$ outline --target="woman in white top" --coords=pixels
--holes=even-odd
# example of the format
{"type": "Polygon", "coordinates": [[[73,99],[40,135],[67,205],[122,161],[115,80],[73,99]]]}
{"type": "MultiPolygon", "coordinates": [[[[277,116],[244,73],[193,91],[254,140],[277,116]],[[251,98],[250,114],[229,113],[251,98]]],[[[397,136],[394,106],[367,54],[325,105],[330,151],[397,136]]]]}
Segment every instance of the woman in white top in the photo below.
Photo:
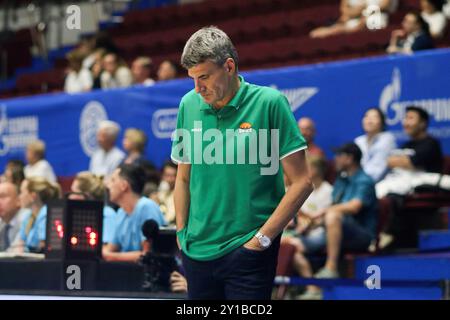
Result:
{"type": "MultiPolygon", "coordinates": [[[[312,181],[314,185],[314,190],[305,202],[299,211],[297,217],[297,223],[293,222],[287,228],[295,226],[294,232],[286,231],[283,235],[281,242],[283,244],[289,244],[297,248],[293,260],[293,268],[303,277],[309,278],[313,277],[313,271],[310,264],[304,255],[305,252],[310,253],[316,251],[315,246],[317,239],[321,238],[325,231],[323,224],[323,211],[332,205],[332,194],[333,188],[328,182],[324,180],[326,169],[326,160],[321,157],[313,156],[307,159],[310,170],[312,181]]],[[[306,291],[299,299],[318,299],[321,295],[320,289],[314,286],[307,286],[306,291]]]]}
{"type": "Polygon", "coordinates": [[[360,136],[355,139],[355,142],[361,150],[362,154],[361,164],[364,171],[370,176],[371,176],[375,183],[381,180],[385,175],[388,169],[387,164],[387,159],[389,155],[396,147],[395,138],[392,133],[385,131],[385,117],[381,110],[377,108],[371,108],[366,111],[362,120],[362,124],[365,134],[360,136]]]}
{"type": "Polygon", "coordinates": [[[424,20],[428,23],[430,32],[433,38],[439,38],[443,36],[446,29],[447,21],[445,14],[442,12],[444,1],[442,0],[420,0],[421,10],[421,15],[424,20]]]}
{"type": "Polygon", "coordinates": [[[104,71],[101,75],[100,79],[101,83],[101,88],[103,89],[118,88],[131,86],[133,82],[133,78],[132,74],[130,70],[126,65],[126,64],[117,54],[113,53],[109,53],[104,56],[103,61],[103,67],[104,71]]]}
{"type": "Polygon", "coordinates": [[[75,50],[70,52],[67,56],[69,63],[69,71],[67,75],[65,80],[64,91],[68,93],[74,93],[90,91],[92,89],[93,81],[92,76],[90,71],[82,68],[83,57],[79,51],[75,50]]]}
{"type": "Polygon", "coordinates": [[[54,172],[51,166],[47,160],[45,160],[45,143],[40,140],[36,140],[27,145],[26,154],[26,158],[28,163],[24,169],[25,177],[28,178],[36,177],[40,177],[44,178],[50,182],[55,183],[56,181],[56,177],[54,172]]]}

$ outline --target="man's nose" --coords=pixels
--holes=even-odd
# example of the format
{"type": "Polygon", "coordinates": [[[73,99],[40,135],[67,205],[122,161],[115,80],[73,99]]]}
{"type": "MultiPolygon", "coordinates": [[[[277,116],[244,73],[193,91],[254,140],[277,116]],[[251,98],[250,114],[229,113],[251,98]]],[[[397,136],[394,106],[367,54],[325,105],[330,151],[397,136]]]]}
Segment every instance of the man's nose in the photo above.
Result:
{"type": "Polygon", "coordinates": [[[195,84],[195,92],[197,93],[201,93],[199,92],[204,91],[204,87],[202,85],[198,80],[194,80],[195,84]]]}

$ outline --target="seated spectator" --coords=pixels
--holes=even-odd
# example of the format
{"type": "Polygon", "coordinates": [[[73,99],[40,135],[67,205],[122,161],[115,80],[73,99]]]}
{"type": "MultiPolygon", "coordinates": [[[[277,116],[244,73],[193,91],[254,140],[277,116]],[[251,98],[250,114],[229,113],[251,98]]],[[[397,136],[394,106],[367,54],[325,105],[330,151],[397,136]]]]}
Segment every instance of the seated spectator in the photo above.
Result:
{"type": "MultiPolygon", "coordinates": [[[[325,231],[322,221],[321,215],[324,210],[331,206],[332,202],[332,194],[333,188],[328,182],[324,180],[326,168],[326,161],[323,157],[312,156],[307,159],[309,165],[311,177],[315,188],[298,212],[296,219],[289,224],[287,229],[283,234],[281,242],[293,245],[297,248],[297,252],[294,258],[294,268],[302,277],[309,278],[313,277],[313,271],[307,260],[304,258],[303,253],[305,252],[303,242],[308,247],[310,251],[314,251],[314,243],[318,236],[320,239],[325,231]],[[292,231],[288,229],[294,228],[292,231]]],[[[321,292],[314,286],[308,286],[306,292],[298,298],[307,300],[321,298],[321,292]]]]}
{"type": "Polygon", "coordinates": [[[3,175],[1,178],[1,182],[10,182],[16,185],[20,186],[21,182],[25,179],[24,170],[25,165],[22,160],[18,160],[14,159],[8,161],[5,167],[5,170],[3,175]]]}
{"type": "Polygon", "coordinates": [[[160,226],[165,225],[164,218],[157,204],[153,201],[145,197],[141,197],[146,179],[145,172],[142,167],[135,165],[122,164],[119,168],[115,170],[107,184],[111,201],[120,206],[117,216],[117,227],[112,242],[103,248],[103,258],[108,261],[120,261],[137,262],[142,254],[145,252],[144,248],[150,248],[142,232],[141,228],[145,221],[152,219],[156,221],[160,226]]]}
{"type": "Polygon", "coordinates": [[[312,119],[305,117],[299,119],[298,124],[300,130],[307,143],[308,148],[307,149],[307,154],[313,156],[317,156],[325,158],[325,155],[321,148],[317,146],[314,142],[316,131],[315,124],[312,119]]]}
{"type": "Polygon", "coordinates": [[[147,57],[138,57],[133,61],[131,70],[133,77],[133,83],[136,84],[141,84],[146,86],[150,86],[154,84],[156,82],[150,77],[152,65],[152,61],[151,58],[147,57]]]}
{"type": "MultiPolygon", "coordinates": [[[[377,201],[373,181],[362,169],[360,165],[362,154],[358,146],[352,142],[337,149],[335,158],[336,166],[340,174],[335,183],[332,194],[332,205],[313,214],[315,224],[320,224],[322,219],[325,225],[324,229],[319,228],[315,229],[313,234],[299,237],[294,258],[294,262],[301,274],[311,275],[311,267],[304,254],[320,252],[326,248],[327,258],[325,266],[315,274],[315,278],[338,278],[338,260],[341,249],[352,250],[367,250],[375,238],[377,215],[377,201]]],[[[310,287],[303,298],[316,299],[320,298],[317,287],[315,290],[310,287]]]]}
{"type": "Polygon", "coordinates": [[[67,55],[67,59],[69,63],[69,70],[67,75],[65,79],[64,91],[68,93],[73,93],[86,92],[91,90],[93,85],[93,81],[91,73],[88,69],[83,69],[82,66],[83,56],[77,50],[73,50],[67,55]]]}
{"type": "Polygon", "coordinates": [[[19,186],[9,182],[2,182],[0,185],[0,251],[5,251],[12,250],[12,244],[18,241],[20,227],[26,213],[26,210],[21,209],[19,197],[20,190],[19,186]]]}
{"type": "Polygon", "coordinates": [[[126,64],[117,54],[113,53],[109,53],[104,56],[103,61],[103,68],[104,70],[101,74],[100,80],[102,89],[118,88],[131,86],[133,82],[133,77],[130,70],[126,65],[126,64]]]}
{"type": "Polygon", "coordinates": [[[428,134],[427,130],[429,122],[429,115],[424,109],[414,106],[410,106],[406,108],[405,117],[403,121],[403,128],[405,132],[410,138],[399,150],[395,150],[393,155],[388,158],[388,167],[393,170],[381,181],[376,186],[377,197],[382,198],[387,197],[384,201],[388,201],[391,205],[389,221],[385,225],[385,229],[380,236],[380,249],[386,249],[396,247],[396,239],[403,231],[403,218],[399,214],[403,209],[403,196],[413,191],[414,186],[413,181],[424,172],[433,173],[441,173],[443,168],[443,154],[439,141],[428,134]]]}
{"type": "Polygon", "coordinates": [[[26,178],[37,177],[41,177],[51,182],[56,182],[56,177],[54,172],[51,166],[47,160],[45,160],[45,156],[46,148],[45,143],[41,140],[35,140],[27,145],[26,152],[26,159],[28,163],[24,169],[24,173],[26,178]]]}
{"type": "Polygon", "coordinates": [[[409,54],[416,51],[430,49],[434,48],[433,40],[430,34],[428,25],[419,13],[411,12],[405,15],[402,24],[402,29],[394,30],[391,35],[390,44],[386,51],[389,53],[398,53],[409,54]]]}
{"type": "Polygon", "coordinates": [[[439,140],[434,138],[428,134],[427,130],[429,123],[429,115],[424,109],[414,106],[410,106],[406,108],[405,117],[403,121],[403,128],[406,134],[409,136],[410,140],[403,144],[400,151],[399,149],[396,154],[388,158],[388,165],[390,169],[399,168],[414,171],[420,171],[441,173],[443,166],[443,155],[439,140]]]}
{"type": "Polygon", "coordinates": [[[428,23],[430,33],[433,38],[441,38],[444,34],[447,24],[447,20],[445,14],[441,11],[443,10],[444,0],[420,0],[421,10],[421,15],[424,20],[428,23]]]}
{"type": "MultiPolygon", "coordinates": [[[[88,200],[105,201],[106,195],[106,189],[102,178],[98,177],[91,173],[86,171],[87,172],[81,172],[77,174],[71,186],[71,194],[69,195],[69,199],[76,200],[88,200]]],[[[116,219],[117,215],[114,209],[105,203],[103,214],[103,228],[102,241],[104,245],[112,242],[116,227],[116,219]]]]}
{"type": "Polygon", "coordinates": [[[178,70],[177,65],[173,62],[169,60],[164,60],[159,66],[157,73],[158,81],[164,81],[174,79],[177,77],[178,70]]]}
{"type": "Polygon", "coordinates": [[[382,111],[377,108],[370,108],[366,112],[362,121],[362,124],[365,134],[360,136],[355,139],[355,142],[362,151],[362,157],[361,164],[363,169],[374,181],[376,183],[384,177],[388,170],[387,163],[387,159],[389,155],[396,147],[395,138],[392,133],[385,131],[385,117],[382,111]]]}
{"type": "Polygon", "coordinates": [[[162,178],[159,187],[158,195],[160,207],[163,213],[165,218],[169,225],[175,225],[175,214],[174,195],[174,191],[177,172],[177,165],[170,160],[165,162],[162,171],[162,178]]]}
{"type": "Polygon", "coordinates": [[[377,29],[384,28],[388,25],[389,14],[391,14],[395,12],[398,6],[398,0],[341,0],[340,9],[340,16],[335,24],[329,26],[316,28],[310,32],[310,37],[315,38],[324,38],[330,36],[346,33],[356,32],[358,31],[365,30],[367,26],[367,18],[371,13],[373,7],[379,8],[380,15],[377,21],[377,29]]]}
{"type": "Polygon", "coordinates": [[[51,183],[42,177],[36,177],[32,178],[28,178],[22,182],[20,189],[20,197],[21,207],[24,209],[31,209],[25,216],[20,229],[20,239],[15,243],[13,245],[15,252],[41,252],[45,246],[46,232],[47,204],[50,200],[56,199],[60,197],[61,193],[60,187],[56,184],[51,183]]]}
{"type": "Polygon", "coordinates": [[[97,133],[97,140],[99,147],[92,156],[90,162],[89,171],[98,176],[109,176],[120,164],[123,160],[125,156],[124,152],[117,148],[116,145],[117,138],[120,131],[120,126],[115,122],[107,120],[100,122],[97,133]]]}
{"type": "Polygon", "coordinates": [[[95,50],[93,54],[94,60],[89,69],[91,73],[93,81],[92,89],[101,89],[101,76],[104,71],[103,66],[103,59],[106,54],[107,53],[105,49],[101,48],[95,50]]]}
{"type": "Polygon", "coordinates": [[[128,128],[125,132],[122,144],[123,144],[123,148],[127,153],[123,163],[130,164],[142,164],[145,160],[144,153],[147,142],[147,137],[145,133],[141,130],[134,128],[128,128]]]}

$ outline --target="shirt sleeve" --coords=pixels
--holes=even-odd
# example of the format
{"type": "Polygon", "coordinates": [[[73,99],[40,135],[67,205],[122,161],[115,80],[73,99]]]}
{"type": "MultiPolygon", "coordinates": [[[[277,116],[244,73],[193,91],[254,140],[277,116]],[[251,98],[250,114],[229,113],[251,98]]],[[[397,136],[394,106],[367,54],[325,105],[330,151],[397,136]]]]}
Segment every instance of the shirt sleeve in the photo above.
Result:
{"type": "Polygon", "coordinates": [[[47,222],[46,215],[43,217],[38,217],[40,218],[37,222],[36,220],[37,226],[38,241],[45,241],[46,239],[46,220],[47,222]]]}
{"type": "Polygon", "coordinates": [[[299,129],[296,121],[292,112],[288,101],[284,95],[280,94],[275,100],[275,105],[273,106],[272,119],[272,124],[271,129],[278,129],[279,139],[279,152],[280,160],[296,152],[307,148],[306,142],[299,129]]]}
{"type": "Polygon", "coordinates": [[[181,101],[177,117],[177,122],[176,129],[172,135],[172,143],[171,158],[174,162],[179,163],[191,164],[190,157],[190,134],[187,128],[185,128],[184,119],[184,111],[185,109],[183,101],[181,101]]]}
{"type": "Polygon", "coordinates": [[[363,207],[367,207],[371,205],[373,201],[374,189],[374,184],[367,180],[363,180],[358,183],[356,187],[355,186],[354,194],[351,200],[359,200],[363,203],[363,207]]]}

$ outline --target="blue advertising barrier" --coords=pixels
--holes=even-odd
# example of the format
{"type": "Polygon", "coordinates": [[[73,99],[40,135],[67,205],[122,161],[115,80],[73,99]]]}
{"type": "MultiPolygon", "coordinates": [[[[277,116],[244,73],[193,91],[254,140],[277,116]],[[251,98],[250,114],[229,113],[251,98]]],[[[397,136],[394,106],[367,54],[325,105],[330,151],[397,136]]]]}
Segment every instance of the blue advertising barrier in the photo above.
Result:
{"type": "MultiPolygon", "coordinates": [[[[406,139],[402,132],[401,123],[405,107],[411,104],[419,105],[428,110],[431,116],[430,132],[440,140],[445,153],[450,155],[450,49],[441,49],[419,53],[409,56],[387,56],[305,66],[243,72],[244,80],[256,84],[275,87],[287,96],[296,118],[307,116],[313,118],[317,127],[317,142],[326,152],[328,157],[332,156],[331,149],[362,134],[361,120],[366,108],[378,105],[387,116],[388,130],[393,131],[400,143],[406,139]]],[[[38,137],[47,143],[47,158],[59,176],[70,176],[88,168],[89,158],[96,147],[95,133],[100,120],[109,119],[118,122],[122,128],[120,142],[125,128],[134,127],[144,130],[149,138],[146,155],[158,167],[170,156],[171,134],[175,127],[178,104],[182,96],[193,88],[193,80],[181,79],[157,84],[150,87],[135,87],[70,95],[64,93],[0,100],[0,170],[8,159],[17,158],[24,159],[25,145],[38,137]]]]}

